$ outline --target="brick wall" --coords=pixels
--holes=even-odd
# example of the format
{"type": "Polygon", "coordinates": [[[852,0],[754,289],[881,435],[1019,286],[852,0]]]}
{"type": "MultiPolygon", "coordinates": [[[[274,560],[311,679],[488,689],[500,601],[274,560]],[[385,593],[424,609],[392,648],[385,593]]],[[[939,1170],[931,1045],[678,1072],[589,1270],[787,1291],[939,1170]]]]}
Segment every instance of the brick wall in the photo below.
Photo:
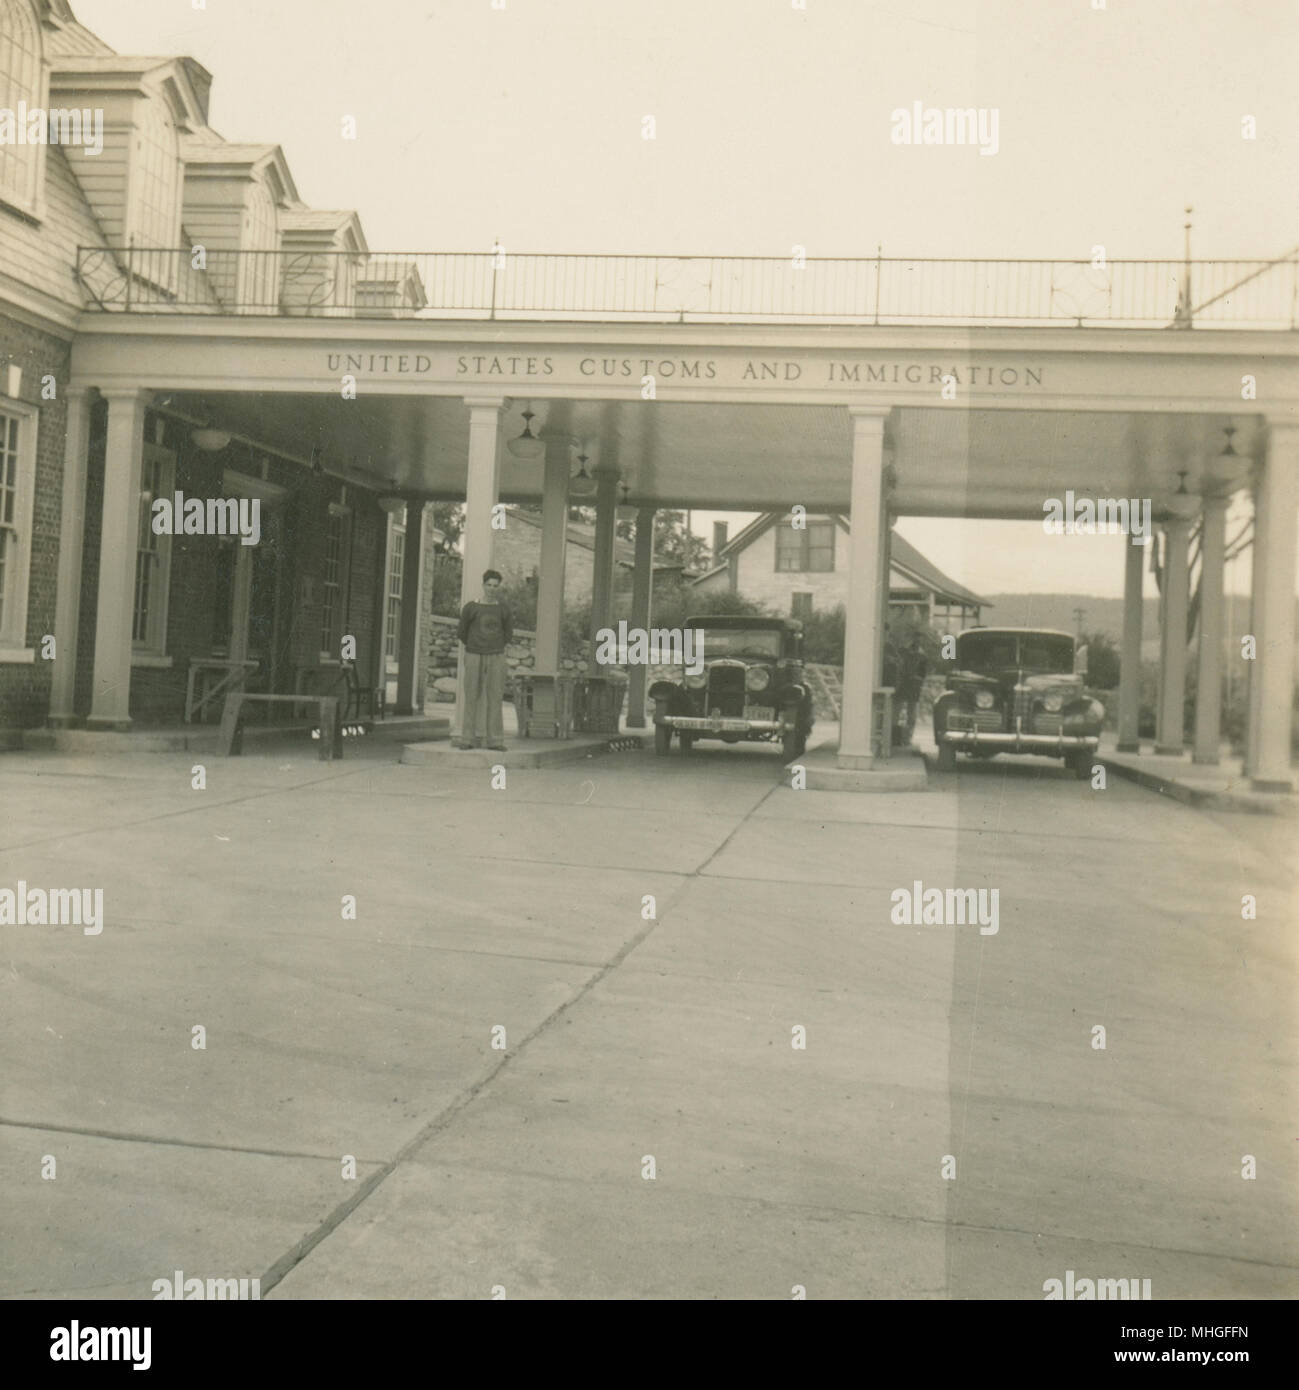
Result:
{"type": "Polygon", "coordinates": [[[66,417],[66,405],[63,392],[69,378],[70,342],[0,313],[0,364],[15,363],[24,371],[20,400],[39,409],[36,440],[34,494],[25,644],[37,650],[34,664],[0,663],[0,728],[27,728],[42,725],[48,713],[52,663],[40,657],[42,638],[54,630],[66,417]],[[41,378],[54,376],[56,399],[41,401],[41,378]]]}
{"type": "MultiPolygon", "coordinates": [[[[273,546],[278,558],[274,600],[279,616],[266,667],[251,680],[248,688],[292,692],[298,667],[314,667],[319,660],[324,555],[329,503],[342,500],[341,483],[270,456],[265,480],[290,494],[276,508],[262,507],[262,546],[273,546]]],[[[211,656],[223,619],[217,612],[222,540],[209,535],[173,536],[165,652],[172,662],[168,667],[132,666],[130,717],[144,727],[181,722],[191,658],[211,656]]],[[[386,540],[386,518],[371,494],[349,489],[346,502],[352,509],[352,543],[342,633],[355,636],[362,671],[369,671],[376,658],[380,616],[378,590],[386,540]]],[[[93,412],[88,478],[76,710],[83,717],[90,713],[102,510],[106,408],[101,401],[93,412]]],[[[187,424],[163,419],[161,444],[176,452],[175,486],[188,497],[222,496],[225,469],[260,477],[263,455],[236,443],[215,456],[194,448],[187,424]]],[[[156,416],[146,411],[145,438],[158,443],[156,416]]]]}

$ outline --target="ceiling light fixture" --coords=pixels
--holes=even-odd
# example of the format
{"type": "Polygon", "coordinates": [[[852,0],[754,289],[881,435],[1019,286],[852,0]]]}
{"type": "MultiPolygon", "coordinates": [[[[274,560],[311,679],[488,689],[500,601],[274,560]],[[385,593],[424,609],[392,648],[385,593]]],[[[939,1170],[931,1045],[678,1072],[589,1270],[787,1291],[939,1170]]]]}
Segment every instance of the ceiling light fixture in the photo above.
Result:
{"type": "Polygon", "coordinates": [[[1179,470],[1179,488],[1168,498],[1167,509],[1172,516],[1180,520],[1186,520],[1192,517],[1198,509],[1199,498],[1187,490],[1186,483],[1187,470],[1179,470]]]}
{"type": "Polygon", "coordinates": [[[212,453],[218,453],[227,447],[231,441],[232,435],[226,431],[210,427],[200,427],[191,431],[191,439],[195,446],[203,452],[212,453]]]}
{"type": "Polygon", "coordinates": [[[578,455],[579,472],[570,479],[570,494],[577,496],[589,496],[595,493],[597,484],[587,471],[586,464],[589,460],[587,455],[583,454],[578,455]]]}
{"type": "Polygon", "coordinates": [[[1235,426],[1229,425],[1222,428],[1227,437],[1225,447],[1209,462],[1208,471],[1216,483],[1223,484],[1230,483],[1241,476],[1248,468],[1250,460],[1235,451],[1232,438],[1237,431],[1235,426]]]}
{"type": "Polygon", "coordinates": [[[525,427],[521,435],[507,443],[507,448],[513,456],[527,460],[536,459],[544,453],[545,446],[543,441],[532,433],[531,422],[535,417],[533,412],[528,408],[523,411],[525,427]]]}

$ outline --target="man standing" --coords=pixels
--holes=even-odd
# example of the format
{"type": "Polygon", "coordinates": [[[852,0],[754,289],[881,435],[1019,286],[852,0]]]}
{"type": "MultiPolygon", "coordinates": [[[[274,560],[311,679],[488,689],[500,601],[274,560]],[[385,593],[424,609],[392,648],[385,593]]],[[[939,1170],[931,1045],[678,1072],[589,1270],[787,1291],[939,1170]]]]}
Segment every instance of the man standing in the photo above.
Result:
{"type": "Polygon", "coordinates": [[[509,608],[498,599],[503,577],[498,572],[490,569],[483,573],[483,596],[481,601],[471,601],[464,606],[459,619],[458,638],[464,648],[464,666],[463,719],[459,737],[452,741],[455,748],[483,747],[504,752],[502,706],[506,672],[505,648],[514,633],[509,608]]]}

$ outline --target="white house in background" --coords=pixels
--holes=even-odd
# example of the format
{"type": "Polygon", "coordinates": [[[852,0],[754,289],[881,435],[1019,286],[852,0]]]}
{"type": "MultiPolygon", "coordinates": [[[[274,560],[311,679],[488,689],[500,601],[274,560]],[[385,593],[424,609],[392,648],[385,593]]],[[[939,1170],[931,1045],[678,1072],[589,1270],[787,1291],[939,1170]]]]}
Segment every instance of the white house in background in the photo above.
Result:
{"type": "MultiPolygon", "coordinates": [[[[694,588],[704,592],[731,591],[794,617],[805,618],[815,611],[829,611],[846,604],[851,537],[847,518],[841,515],[807,515],[805,529],[791,526],[792,513],[767,512],[726,540],[724,523],[714,523],[714,566],[694,581],[694,588]]],[[[894,530],[891,537],[890,608],[915,609],[938,630],[951,633],[979,623],[982,610],[992,604],[945,575],[894,530]]]]}

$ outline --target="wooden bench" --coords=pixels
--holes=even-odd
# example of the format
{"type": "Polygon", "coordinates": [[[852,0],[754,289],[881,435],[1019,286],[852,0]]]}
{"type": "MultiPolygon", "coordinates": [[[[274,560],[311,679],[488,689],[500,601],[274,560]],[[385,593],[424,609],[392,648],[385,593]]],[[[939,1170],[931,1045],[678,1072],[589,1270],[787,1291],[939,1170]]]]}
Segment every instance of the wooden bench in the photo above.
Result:
{"type": "Polygon", "coordinates": [[[226,698],[220,727],[219,752],[225,756],[234,756],[242,752],[242,723],[241,716],[244,706],[251,702],[268,703],[309,704],[319,709],[320,758],[327,761],[343,756],[342,726],[339,715],[339,700],[337,696],[279,695],[253,694],[234,690],[226,698]]]}

